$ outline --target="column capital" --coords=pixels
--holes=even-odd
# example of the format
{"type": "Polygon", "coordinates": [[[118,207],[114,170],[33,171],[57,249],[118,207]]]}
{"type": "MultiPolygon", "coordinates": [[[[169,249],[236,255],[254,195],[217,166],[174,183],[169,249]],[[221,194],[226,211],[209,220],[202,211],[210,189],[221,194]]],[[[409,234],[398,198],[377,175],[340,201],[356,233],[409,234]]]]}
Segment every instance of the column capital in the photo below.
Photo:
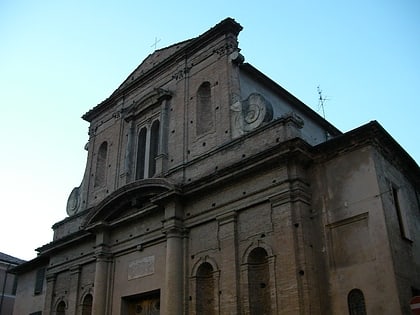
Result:
{"type": "Polygon", "coordinates": [[[108,246],[101,245],[94,248],[94,255],[97,261],[110,261],[112,257],[112,253],[110,251],[108,246]]]}
{"type": "Polygon", "coordinates": [[[81,265],[74,265],[70,267],[70,274],[80,274],[81,270],[81,265]]]}
{"type": "Polygon", "coordinates": [[[181,218],[177,217],[174,216],[163,221],[162,232],[164,234],[168,236],[166,237],[182,237],[186,230],[185,230],[184,226],[183,221],[181,218]]]}
{"type": "Polygon", "coordinates": [[[216,218],[220,225],[231,223],[236,223],[237,219],[237,212],[235,211],[230,211],[232,212],[225,213],[218,216],[216,218]]]}
{"type": "Polygon", "coordinates": [[[57,273],[47,273],[46,276],[46,281],[49,282],[53,282],[55,281],[57,277],[57,273]]]}
{"type": "Polygon", "coordinates": [[[182,238],[187,232],[187,230],[181,226],[177,225],[172,225],[168,226],[164,226],[162,230],[162,233],[166,235],[167,238],[175,237],[182,238]]]}

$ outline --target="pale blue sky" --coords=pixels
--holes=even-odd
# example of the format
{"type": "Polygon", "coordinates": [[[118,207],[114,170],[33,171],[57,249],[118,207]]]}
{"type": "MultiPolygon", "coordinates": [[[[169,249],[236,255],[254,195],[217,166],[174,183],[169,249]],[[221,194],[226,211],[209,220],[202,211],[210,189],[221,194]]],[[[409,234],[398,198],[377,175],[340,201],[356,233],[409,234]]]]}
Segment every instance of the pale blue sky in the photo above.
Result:
{"type": "Polygon", "coordinates": [[[35,258],[34,249],[52,240],[52,224],[66,217],[65,207],[68,195],[74,186],[78,186],[83,176],[86,154],[83,148],[88,139],[87,131],[88,125],[80,116],[110,95],[138,64],[153,51],[154,38],[160,39],[157,49],[197,36],[227,17],[232,17],[245,28],[239,35],[240,46],[247,62],[251,63],[313,109],[318,110],[317,85],[321,86],[324,96],[328,98],[325,108],[327,119],[342,131],[348,131],[372,120],[378,120],[418,163],[420,159],[419,137],[420,95],[420,1],[414,0],[283,1],[279,0],[265,1],[106,1],[42,1],[0,0],[0,106],[3,119],[0,128],[2,151],[0,157],[1,187],[0,251],[24,259],[35,258]]]}

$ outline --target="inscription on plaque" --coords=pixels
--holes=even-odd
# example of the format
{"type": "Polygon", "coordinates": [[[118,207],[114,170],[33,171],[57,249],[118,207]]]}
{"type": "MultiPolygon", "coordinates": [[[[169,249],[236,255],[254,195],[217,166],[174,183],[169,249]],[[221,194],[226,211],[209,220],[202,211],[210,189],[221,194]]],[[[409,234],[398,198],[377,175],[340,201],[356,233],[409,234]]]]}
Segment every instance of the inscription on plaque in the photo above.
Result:
{"type": "Polygon", "coordinates": [[[150,257],[145,257],[141,259],[135,260],[130,262],[128,266],[128,280],[130,280],[142,277],[153,274],[155,270],[154,271],[155,261],[155,256],[148,256],[150,257]]]}

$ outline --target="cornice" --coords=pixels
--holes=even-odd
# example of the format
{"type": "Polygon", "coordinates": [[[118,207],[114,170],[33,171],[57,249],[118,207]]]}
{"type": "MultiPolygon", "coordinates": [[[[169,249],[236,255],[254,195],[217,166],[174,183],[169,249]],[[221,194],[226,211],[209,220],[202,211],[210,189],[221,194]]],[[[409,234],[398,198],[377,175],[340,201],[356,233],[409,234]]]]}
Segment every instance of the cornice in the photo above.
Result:
{"type": "Polygon", "coordinates": [[[273,164],[292,161],[295,163],[301,163],[304,165],[309,165],[312,161],[311,146],[301,138],[295,138],[290,140],[285,141],[242,160],[236,162],[228,166],[219,169],[211,174],[210,174],[192,182],[182,186],[182,193],[187,196],[193,194],[200,193],[205,190],[214,188],[214,187],[231,180],[235,180],[235,181],[244,176],[248,176],[263,169],[271,168],[273,164]]]}
{"type": "Polygon", "coordinates": [[[92,234],[84,230],[80,230],[78,231],[70,234],[64,237],[51,242],[40,247],[35,250],[40,253],[42,255],[49,255],[53,253],[73,245],[74,243],[78,243],[89,238],[91,238],[94,236],[92,234]]]}

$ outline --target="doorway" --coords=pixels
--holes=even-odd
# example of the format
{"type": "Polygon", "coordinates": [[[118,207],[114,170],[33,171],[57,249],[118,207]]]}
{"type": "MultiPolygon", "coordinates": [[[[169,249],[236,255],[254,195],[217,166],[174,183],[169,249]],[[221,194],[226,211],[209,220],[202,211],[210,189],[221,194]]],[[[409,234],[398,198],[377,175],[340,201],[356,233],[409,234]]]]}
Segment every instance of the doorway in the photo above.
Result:
{"type": "Polygon", "coordinates": [[[123,297],[122,302],[122,314],[129,315],[160,315],[160,290],[156,290],[142,294],[125,297],[123,297]]]}

